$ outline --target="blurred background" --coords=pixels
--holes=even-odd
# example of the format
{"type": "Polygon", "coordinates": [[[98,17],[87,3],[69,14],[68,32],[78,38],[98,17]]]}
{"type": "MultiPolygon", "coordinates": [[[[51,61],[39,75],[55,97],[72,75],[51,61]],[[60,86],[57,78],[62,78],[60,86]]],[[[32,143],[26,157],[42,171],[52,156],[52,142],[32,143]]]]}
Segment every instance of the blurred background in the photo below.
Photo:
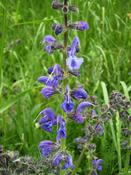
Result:
{"type": "MultiPolygon", "coordinates": [[[[41,140],[50,139],[51,135],[35,127],[35,120],[39,112],[46,107],[51,107],[55,109],[56,113],[61,112],[59,104],[64,100],[61,98],[55,98],[55,96],[48,100],[45,100],[40,93],[42,85],[36,81],[39,76],[46,75],[47,68],[57,63],[61,64],[63,67],[63,61],[62,54],[58,52],[52,55],[48,55],[44,50],[41,42],[44,36],[50,34],[55,36],[52,30],[52,23],[57,22],[63,23],[63,18],[62,13],[51,8],[51,0],[0,0],[0,144],[4,145],[5,149],[19,150],[21,154],[27,154],[39,157],[38,144],[41,140]]],[[[131,0],[125,0],[70,0],[71,4],[75,4],[79,9],[79,13],[70,13],[69,16],[70,21],[76,21],[83,20],[88,22],[90,29],[84,32],[70,31],[68,42],[69,46],[75,34],[79,36],[81,44],[81,49],[80,54],[84,59],[84,63],[81,67],[81,75],[79,79],[75,79],[76,83],[81,83],[90,95],[96,95],[98,100],[101,104],[105,102],[103,96],[104,92],[103,84],[105,85],[109,93],[113,90],[117,90],[129,96],[131,91],[131,8],[131,0]]],[[[71,133],[68,141],[70,150],[74,149],[75,145],[71,144],[73,139],[79,135],[80,130],[80,126],[70,123],[68,126],[68,132],[71,133]],[[75,128],[75,132],[71,130],[72,126],[75,128]]],[[[63,40],[63,34],[57,37],[59,40],[63,40]]],[[[70,80],[73,87],[74,80],[70,80]]],[[[55,138],[55,133],[53,137],[55,138]]]]}

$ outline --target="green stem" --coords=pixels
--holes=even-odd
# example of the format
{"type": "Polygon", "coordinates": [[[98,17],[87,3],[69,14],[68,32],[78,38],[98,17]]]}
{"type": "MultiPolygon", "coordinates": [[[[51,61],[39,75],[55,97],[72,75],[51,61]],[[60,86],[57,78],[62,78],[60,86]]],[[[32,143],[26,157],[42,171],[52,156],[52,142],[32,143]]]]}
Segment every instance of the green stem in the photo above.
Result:
{"type": "Polygon", "coordinates": [[[121,158],[121,146],[120,142],[121,136],[121,123],[118,111],[116,114],[116,131],[117,129],[116,135],[117,147],[118,161],[119,168],[119,172],[121,172],[122,167],[121,158]]]}
{"type": "MultiPolygon", "coordinates": [[[[65,30],[64,35],[64,57],[65,65],[66,67],[66,63],[67,51],[68,37],[68,29],[67,31],[68,23],[68,17],[67,13],[64,13],[64,26],[65,30]]],[[[64,0],[64,6],[67,6],[68,4],[67,0],[64,0]]]]}
{"type": "MultiPolygon", "coordinates": [[[[67,13],[64,13],[64,26],[65,30],[64,35],[64,49],[63,54],[64,64],[66,68],[66,62],[67,54],[67,50],[68,36],[68,32],[67,28],[68,24],[68,17],[67,13]]],[[[61,149],[64,151],[66,148],[66,140],[64,139],[62,139],[61,144],[61,149]]],[[[65,175],[65,171],[60,169],[59,175],[60,174],[61,175],[65,175]]],[[[67,6],[68,5],[67,1],[69,0],[64,0],[64,6],[67,6]]],[[[66,121],[66,116],[64,118],[66,121]]]]}
{"type": "MultiPolygon", "coordinates": [[[[129,147],[126,154],[125,166],[124,167],[124,172],[127,173],[128,173],[130,160],[131,152],[129,149],[129,147]]],[[[129,146],[131,146],[131,136],[129,134],[129,146]]],[[[129,122],[129,130],[131,130],[131,124],[129,122]]]]}
{"type": "Polygon", "coordinates": [[[86,146],[85,146],[82,151],[77,162],[76,163],[75,168],[71,174],[71,175],[75,175],[75,173],[76,173],[79,166],[84,155],[86,148],[86,146]]]}
{"type": "Polygon", "coordinates": [[[2,95],[3,81],[2,83],[3,79],[3,70],[2,68],[3,64],[4,48],[6,37],[6,30],[7,22],[6,17],[7,13],[6,10],[6,6],[5,6],[7,2],[3,0],[2,2],[1,2],[3,6],[0,7],[1,12],[3,17],[2,22],[1,30],[2,34],[0,35],[2,35],[0,39],[0,83],[1,81],[0,86],[0,104],[2,101],[2,95]]]}

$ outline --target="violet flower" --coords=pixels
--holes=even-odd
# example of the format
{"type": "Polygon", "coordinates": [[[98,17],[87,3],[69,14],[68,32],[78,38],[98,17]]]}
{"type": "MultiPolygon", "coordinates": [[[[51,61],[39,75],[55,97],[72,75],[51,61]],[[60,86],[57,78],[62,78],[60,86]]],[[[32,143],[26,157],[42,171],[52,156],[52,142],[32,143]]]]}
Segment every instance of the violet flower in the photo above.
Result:
{"type": "Polygon", "coordinates": [[[82,99],[87,99],[88,96],[86,91],[81,87],[80,87],[77,89],[72,91],[71,94],[72,97],[77,100],[82,99]]]}
{"type": "Polygon", "coordinates": [[[58,77],[59,81],[60,80],[63,78],[64,72],[58,64],[55,64],[53,67],[48,69],[49,74],[53,74],[51,75],[58,77]],[[49,72],[49,70],[50,70],[50,71],[49,72]]]}
{"type": "Polygon", "coordinates": [[[75,36],[72,42],[70,49],[68,51],[68,56],[74,56],[76,52],[77,52],[80,45],[80,42],[78,36],[75,36]]]}
{"type": "Polygon", "coordinates": [[[56,89],[55,88],[51,86],[48,86],[44,88],[41,90],[42,95],[46,98],[48,98],[52,96],[52,95],[56,93],[56,89]]]}
{"type": "Polygon", "coordinates": [[[80,31],[87,30],[89,29],[89,26],[87,22],[81,21],[77,23],[76,22],[75,28],[78,30],[82,30],[80,31]]]}
{"type": "Polygon", "coordinates": [[[72,160],[72,156],[68,154],[65,154],[60,152],[58,153],[57,154],[54,158],[52,164],[53,167],[58,167],[63,160],[64,162],[64,166],[63,164],[62,169],[74,168],[73,161],[72,160]]]}
{"type": "Polygon", "coordinates": [[[92,162],[93,167],[95,170],[102,171],[102,165],[100,164],[104,161],[101,159],[94,159],[92,162]]]}
{"type": "Polygon", "coordinates": [[[39,148],[41,152],[43,157],[47,157],[50,153],[58,148],[58,145],[55,143],[49,140],[44,140],[46,141],[41,141],[39,145],[39,148]]]}
{"type": "Polygon", "coordinates": [[[53,37],[54,36],[48,35],[46,36],[45,36],[42,43],[53,44],[55,44],[53,43],[57,40],[53,37]]]}
{"type": "Polygon", "coordinates": [[[71,112],[73,110],[74,106],[73,102],[71,101],[70,94],[70,89],[68,85],[66,88],[66,92],[64,96],[64,101],[61,105],[62,109],[67,113],[71,112]]]}
{"type": "Polygon", "coordinates": [[[78,21],[80,22],[77,22],[69,24],[69,26],[68,27],[72,29],[80,30],[81,31],[88,30],[89,28],[89,26],[87,22],[83,21],[78,21]]]}
{"type": "Polygon", "coordinates": [[[42,117],[39,121],[39,126],[40,124],[41,128],[45,130],[45,131],[52,132],[52,129],[53,125],[56,125],[56,117],[52,109],[51,108],[47,108],[45,109],[39,113],[43,116],[42,117]]]}
{"type": "Polygon", "coordinates": [[[84,116],[81,114],[85,108],[89,108],[87,107],[93,106],[93,104],[89,102],[81,102],[78,106],[75,112],[71,118],[77,122],[78,123],[83,123],[84,121],[84,116]]]}
{"type": "Polygon", "coordinates": [[[82,63],[83,63],[83,58],[77,58],[75,55],[75,54],[77,50],[79,44],[80,46],[80,43],[78,37],[76,36],[73,41],[71,47],[69,52],[68,50],[68,57],[66,61],[66,65],[67,65],[70,72],[78,72],[82,63]]]}
{"type": "Polygon", "coordinates": [[[52,27],[56,35],[60,35],[58,34],[62,33],[63,29],[63,26],[59,24],[53,24],[53,27],[52,27]]]}
{"type": "Polygon", "coordinates": [[[54,50],[58,49],[62,49],[63,47],[63,45],[56,40],[53,36],[49,35],[45,36],[45,37],[42,42],[42,44],[44,44],[45,45],[44,50],[49,54],[53,53],[54,50]]]}
{"type": "Polygon", "coordinates": [[[63,169],[67,169],[70,168],[72,169],[76,166],[73,165],[72,156],[71,155],[67,155],[65,158],[65,163],[63,167],[61,168],[63,169]]]}
{"type": "Polygon", "coordinates": [[[56,41],[56,39],[52,36],[50,35],[46,35],[48,36],[45,36],[42,43],[45,44],[44,50],[48,53],[49,53],[49,54],[53,52],[53,47],[56,41]]]}
{"type": "MultiPolygon", "coordinates": [[[[49,68],[48,70],[48,74],[49,72],[50,76],[42,76],[38,78],[38,81],[45,84],[45,85],[54,87],[58,87],[60,79],[61,80],[62,80],[64,73],[63,71],[58,64],[53,65],[55,66],[49,68]]],[[[45,94],[44,96],[46,96],[45,94]]],[[[55,89],[54,90],[55,92],[55,89]]]]}
{"type": "Polygon", "coordinates": [[[103,135],[104,131],[104,129],[102,125],[98,123],[99,124],[96,124],[94,128],[96,133],[96,134],[103,135]]]}
{"type": "Polygon", "coordinates": [[[38,81],[45,84],[45,85],[50,86],[57,87],[59,84],[59,80],[57,76],[53,77],[50,77],[50,78],[46,76],[42,76],[38,78],[38,81]]]}
{"type": "Polygon", "coordinates": [[[58,143],[61,139],[65,139],[66,137],[66,123],[64,119],[60,116],[57,117],[57,122],[59,125],[59,129],[57,131],[57,141],[58,143]]]}

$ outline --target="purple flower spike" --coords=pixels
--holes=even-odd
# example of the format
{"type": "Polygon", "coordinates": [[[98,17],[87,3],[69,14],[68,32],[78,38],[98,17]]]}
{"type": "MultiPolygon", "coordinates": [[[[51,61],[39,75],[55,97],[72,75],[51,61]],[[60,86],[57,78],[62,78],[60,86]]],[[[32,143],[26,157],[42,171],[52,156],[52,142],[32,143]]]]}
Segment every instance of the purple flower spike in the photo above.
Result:
{"type": "Polygon", "coordinates": [[[77,100],[82,99],[87,99],[88,96],[86,91],[81,87],[80,87],[77,89],[72,91],[71,96],[75,99],[77,100]]]}
{"type": "Polygon", "coordinates": [[[39,113],[43,116],[42,117],[39,121],[39,126],[40,124],[41,128],[45,130],[45,131],[52,132],[52,126],[55,125],[56,125],[56,117],[52,109],[51,108],[47,108],[45,109],[39,113]]]}
{"type": "Polygon", "coordinates": [[[44,37],[43,42],[43,43],[54,44],[54,43],[56,40],[53,36],[49,35],[48,35],[44,37]]]}
{"type": "Polygon", "coordinates": [[[76,29],[79,30],[83,31],[84,30],[88,30],[89,28],[89,26],[87,22],[81,21],[80,22],[76,24],[76,29]]]}
{"type": "Polygon", "coordinates": [[[62,33],[63,29],[63,26],[59,24],[54,24],[53,27],[52,27],[56,35],[60,35],[58,34],[62,33]]]}
{"type": "Polygon", "coordinates": [[[73,102],[71,101],[70,94],[70,90],[68,85],[66,88],[66,92],[64,97],[64,101],[61,106],[63,110],[67,113],[71,112],[73,110],[74,106],[73,102]]]}
{"type": "Polygon", "coordinates": [[[95,159],[92,161],[93,167],[93,168],[99,171],[102,171],[102,168],[101,163],[104,161],[101,159],[95,159]]]}
{"type": "Polygon", "coordinates": [[[54,88],[50,86],[46,86],[48,87],[43,88],[41,92],[44,97],[47,98],[51,97],[55,92],[56,94],[56,92],[55,88],[54,88]]]}
{"type": "Polygon", "coordinates": [[[39,147],[40,150],[42,154],[42,156],[46,157],[59,146],[57,145],[51,141],[47,140],[45,141],[40,142],[39,147]]]}
{"type": "Polygon", "coordinates": [[[60,126],[57,132],[57,139],[58,143],[63,137],[65,140],[66,136],[66,123],[64,119],[60,116],[58,116],[57,119],[57,124],[58,122],[60,126]]]}

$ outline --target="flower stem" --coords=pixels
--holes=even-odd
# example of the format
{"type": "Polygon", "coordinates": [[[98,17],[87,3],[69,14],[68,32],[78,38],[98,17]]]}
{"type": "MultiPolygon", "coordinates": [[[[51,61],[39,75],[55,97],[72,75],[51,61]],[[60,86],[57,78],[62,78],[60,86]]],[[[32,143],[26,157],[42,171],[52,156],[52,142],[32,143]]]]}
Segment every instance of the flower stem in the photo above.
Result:
{"type": "Polygon", "coordinates": [[[75,169],[72,171],[71,175],[75,175],[76,171],[77,173],[77,169],[78,169],[80,164],[85,152],[86,148],[87,147],[84,147],[81,153],[77,162],[76,161],[75,169]]]}
{"type": "MultiPolygon", "coordinates": [[[[65,67],[66,65],[66,59],[67,55],[66,52],[67,54],[67,50],[68,36],[68,29],[67,31],[68,23],[68,14],[66,13],[64,13],[64,26],[65,30],[64,35],[64,55],[65,67]]],[[[64,0],[64,6],[67,7],[68,3],[67,1],[69,0],[64,0]]]]}
{"type": "MultiPolygon", "coordinates": [[[[128,173],[130,160],[131,152],[129,149],[129,147],[126,154],[125,164],[124,169],[125,174],[126,173],[128,173]]],[[[128,138],[129,144],[130,147],[131,143],[131,136],[129,134],[129,140],[128,138]]],[[[129,130],[131,130],[131,123],[129,123],[129,130]]]]}

